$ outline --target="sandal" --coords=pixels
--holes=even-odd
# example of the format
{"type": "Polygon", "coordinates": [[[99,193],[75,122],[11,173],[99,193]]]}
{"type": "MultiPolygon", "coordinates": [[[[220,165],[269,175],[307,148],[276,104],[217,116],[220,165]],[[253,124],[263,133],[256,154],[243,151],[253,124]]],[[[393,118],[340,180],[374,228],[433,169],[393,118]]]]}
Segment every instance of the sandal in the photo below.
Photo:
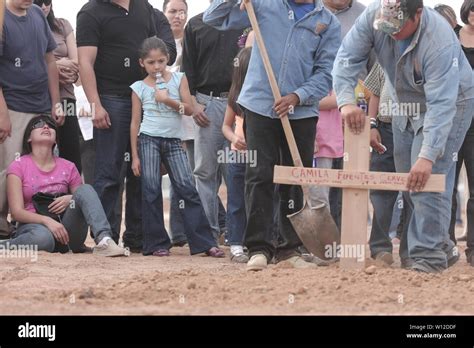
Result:
{"type": "Polygon", "coordinates": [[[170,254],[169,250],[165,249],[161,249],[156,251],[151,255],[155,256],[162,257],[170,256],[170,254]]]}
{"type": "Polygon", "coordinates": [[[212,247],[212,248],[207,251],[206,250],[206,255],[211,257],[220,258],[224,258],[225,256],[225,252],[216,247],[212,247]]]}

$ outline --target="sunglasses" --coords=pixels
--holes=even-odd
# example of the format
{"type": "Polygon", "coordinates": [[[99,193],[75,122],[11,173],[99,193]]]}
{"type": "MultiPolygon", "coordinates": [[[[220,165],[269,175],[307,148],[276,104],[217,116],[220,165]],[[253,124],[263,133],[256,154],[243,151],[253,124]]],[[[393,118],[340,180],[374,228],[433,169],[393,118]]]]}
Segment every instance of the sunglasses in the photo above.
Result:
{"type": "Polygon", "coordinates": [[[470,12],[474,12],[474,5],[471,5],[470,10],[470,12]]]}
{"type": "Polygon", "coordinates": [[[55,123],[52,120],[50,120],[41,119],[32,124],[31,130],[37,129],[41,129],[42,128],[46,125],[51,129],[52,129],[56,130],[57,128],[55,123]]]}
{"type": "Polygon", "coordinates": [[[45,6],[50,6],[52,2],[52,0],[35,0],[34,3],[39,6],[41,7],[44,3],[45,6]]]}

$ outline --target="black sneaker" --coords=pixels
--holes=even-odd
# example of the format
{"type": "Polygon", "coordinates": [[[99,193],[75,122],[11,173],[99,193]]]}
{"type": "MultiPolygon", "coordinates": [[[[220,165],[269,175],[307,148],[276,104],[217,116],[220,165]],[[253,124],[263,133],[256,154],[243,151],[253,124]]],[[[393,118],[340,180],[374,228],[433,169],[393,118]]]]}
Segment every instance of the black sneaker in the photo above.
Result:
{"type": "Polygon", "coordinates": [[[459,250],[455,245],[447,254],[447,261],[448,267],[450,267],[452,266],[460,259],[459,250]]]}
{"type": "Polygon", "coordinates": [[[187,245],[188,244],[186,240],[184,240],[182,241],[172,242],[172,247],[183,247],[187,245]]]}

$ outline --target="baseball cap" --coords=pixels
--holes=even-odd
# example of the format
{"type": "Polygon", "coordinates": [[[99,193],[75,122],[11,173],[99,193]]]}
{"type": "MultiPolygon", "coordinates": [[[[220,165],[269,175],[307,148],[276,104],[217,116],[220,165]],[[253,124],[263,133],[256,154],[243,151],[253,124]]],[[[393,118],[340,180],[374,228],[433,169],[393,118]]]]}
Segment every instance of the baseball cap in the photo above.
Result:
{"type": "Polygon", "coordinates": [[[382,31],[390,35],[393,35],[401,31],[402,28],[409,18],[408,14],[406,12],[406,4],[408,0],[381,0],[381,7],[380,12],[377,16],[374,22],[374,29],[382,31]]]}

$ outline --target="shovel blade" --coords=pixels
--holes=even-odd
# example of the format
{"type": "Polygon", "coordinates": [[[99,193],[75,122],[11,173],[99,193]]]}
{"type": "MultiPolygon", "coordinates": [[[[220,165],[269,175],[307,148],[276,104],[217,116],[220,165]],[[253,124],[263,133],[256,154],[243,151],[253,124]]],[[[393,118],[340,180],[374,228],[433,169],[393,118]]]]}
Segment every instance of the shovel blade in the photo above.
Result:
{"type": "MultiPolygon", "coordinates": [[[[325,256],[327,247],[331,247],[340,244],[340,234],[327,206],[310,207],[306,200],[303,209],[296,213],[287,216],[300,239],[307,250],[319,258],[327,261],[329,258],[325,256]]],[[[328,254],[330,255],[334,255],[334,251],[328,254]]]]}

